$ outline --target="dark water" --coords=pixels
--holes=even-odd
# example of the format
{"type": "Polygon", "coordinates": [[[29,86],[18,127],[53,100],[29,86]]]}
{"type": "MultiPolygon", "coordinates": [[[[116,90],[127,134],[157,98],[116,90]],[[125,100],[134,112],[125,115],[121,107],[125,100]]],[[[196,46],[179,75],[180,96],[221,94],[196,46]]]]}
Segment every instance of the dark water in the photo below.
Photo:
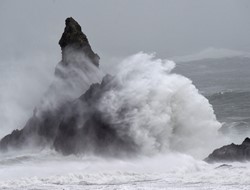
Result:
{"type": "Polygon", "coordinates": [[[189,62],[177,63],[175,70],[175,72],[180,73],[186,76],[192,80],[194,84],[199,90],[203,94],[207,97],[209,101],[212,105],[217,118],[223,125],[220,131],[225,134],[231,136],[237,137],[239,142],[245,137],[250,136],[250,58],[244,57],[233,57],[231,58],[211,59],[207,59],[189,62]]]}
{"type": "MultiPolygon", "coordinates": [[[[139,157],[135,159],[128,160],[124,159],[109,159],[92,156],[63,156],[52,150],[45,150],[33,152],[10,152],[9,154],[0,156],[0,189],[17,190],[30,190],[39,189],[44,190],[53,189],[57,190],[68,189],[80,190],[85,189],[143,189],[147,190],[156,189],[219,189],[224,190],[245,189],[249,189],[250,163],[232,163],[232,167],[221,167],[220,164],[208,164],[184,154],[169,153],[165,155],[160,155],[153,157],[139,157]]],[[[234,58],[233,59],[211,60],[203,60],[190,63],[177,64],[175,71],[191,79],[200,92],[205,95],[213,106],[217,119],[224,124],[219,131],[232,137],[234,143],[241,143],[246,136],[250,136],[250,132],[249,128],[250,124],[250,60],[234,58]]],[[[192,97],[187,101],[193,101],[192,97]]]]}
{"type": "Polygon", "coordinates": [[[250,135],[250,92],[245,92],[233,91],[231,92],[224,92],[216,93],[207,97],[209,101],[213,106],[216,115],[218,120],[224,124],[220,130],[220,131],[225,134],[237,136],[242,138],[250,135]]]}
{"type": "Polygon", "coordinates": [[[245,92],[234,91],[230,92],[222,92],[216,93],[206,97],[208,98],[210,103],[212,104],[218,120],[225,121],[237,120],[239,119],[245,122],[250,122],[250,92],[245,92]]]}

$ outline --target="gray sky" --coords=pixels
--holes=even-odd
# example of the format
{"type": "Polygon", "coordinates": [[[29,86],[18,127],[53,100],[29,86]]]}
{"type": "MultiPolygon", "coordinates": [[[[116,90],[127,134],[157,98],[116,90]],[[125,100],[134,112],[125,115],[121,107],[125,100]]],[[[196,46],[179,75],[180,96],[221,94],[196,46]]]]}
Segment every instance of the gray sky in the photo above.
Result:
{"type": "Polygon", "coordinates": [[[65,18],[71,16],[77,20],[88,37],[93,48],[105,61],[107,57],[121,57],[136,53],[139,51],[152,52],[156,52],[159,57],[166,58],[176,56],[188,55],[211,47],[216,48],[222,48],[250,52],[250,0],[98,0],[40,0],[0,0],[0,21],[1,25],[0,36],[0,52],[1,60],[26,55],[36,51],[41,52],[47,52],[54,55],[60,60],[60,51],[58,43],[64,28],[64,22],[65,18]]]}

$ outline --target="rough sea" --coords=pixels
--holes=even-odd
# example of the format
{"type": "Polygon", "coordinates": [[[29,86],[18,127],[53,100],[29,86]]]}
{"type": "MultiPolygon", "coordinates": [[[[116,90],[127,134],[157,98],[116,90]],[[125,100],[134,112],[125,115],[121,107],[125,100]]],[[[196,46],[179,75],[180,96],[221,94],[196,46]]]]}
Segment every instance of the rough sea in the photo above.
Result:
{"type": "MultiPolygon", "coordinates": [[[[103,189],[108,190],[129,189],[150,190],[154,189],[223,190],[243,189],[248,190],[250,186],[250,163],[246,162],[220,163],[208,164],[202,160],[213,150],[228,143],[241,143],[245,137],[250,136],[250,59],[239,57],[212,59],[176,63],[175,69],[172,62],[160,61],[151,55],[140,53],[125,60],[122,64],[129,65],[127,70],[119,73],[121,81],[125,80],[123,91],[115,92],[121,103],[123,95],[130,93],[140,112],[133,113],[138,117],[128,118],[140,125],[131,129],[136,142],[141,145],[143,151],[132,157],[105,157],[93,155],[76,155],[64,156],[49,148],[39,149],[29,149],[0,153],[0,189],[13,190],[82,190],[103,189]],[[163,64],[155,69],[149,69],[158,64],[163,64]],[[215,128],[219,136],[213,136],[215,128]],[[134,92],[138,93],[138,98],[134,98],[134,92]],[[164,116],[171,119],[164,120],[164,116]],[[170,126],[171,130],[164,129],[170,126]],[[161,148],[156,149],[159,143],[161,148]],[[143,131],[146,125],[147,130],[143,131]],[[145,64],[145,69],[141,69],[145,64]],[[135,88],[131,90],[131,85],[135,88]],[[149,96],[154,98],[149,100],[149,96]],[[149,119],[150,121],[141,121],[149,119]]],[[[25,110],[30,109],[30,105],[26,107],[21,104],[12,103],[13,112],[21,116],[10,122],[12,114],[1,116],[1,125],[6,122],[12,127],[23,122],[21,113],[25,110]]],[[[7,107],[3,94],[0,98],[1,111],[12,112],[7,107]]],[[[1,138],[10,131],[1,126],[1,138]]],[[[6,93],[10,87],[2,85],[1,89],[6,93]]]]}

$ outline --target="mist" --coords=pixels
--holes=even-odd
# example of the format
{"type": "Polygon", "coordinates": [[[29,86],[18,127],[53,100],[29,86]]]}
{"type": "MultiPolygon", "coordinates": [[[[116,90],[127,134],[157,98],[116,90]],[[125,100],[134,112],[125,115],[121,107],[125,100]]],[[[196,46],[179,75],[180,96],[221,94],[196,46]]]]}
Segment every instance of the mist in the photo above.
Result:
{"type": "Polygon", "coordinates": [[[44,53],[36,54],[29,54],[20,59],[16,58],[10,58],[1,62],[0,88],[1,92],[0,97],[1,104],[0,108],[1,112],[0,121],[1,128],[0,135],[2,137],[10,132],[14,129],[23,127],[28,118],[31,116],[35,105],[36,105],[40,102],[43,95],[46,91],[53,79],[54,64],[50,64],[50,59],[53,59],[53,55],[49,59],[44,53]]]}

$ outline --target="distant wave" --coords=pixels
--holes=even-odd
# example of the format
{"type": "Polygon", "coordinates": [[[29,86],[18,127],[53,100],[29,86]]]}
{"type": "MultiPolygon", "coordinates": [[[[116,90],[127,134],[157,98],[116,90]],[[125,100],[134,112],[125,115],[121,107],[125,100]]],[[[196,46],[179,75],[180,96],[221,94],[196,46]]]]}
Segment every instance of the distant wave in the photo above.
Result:
{"type": "Polygon", "coordinates": [[[186,62],[199,60],[206,59],[216,59],[232,57],[250,57],[250,54],[247,52],[240,51],[234,50],[229,49],[217,48],[210,47],[210,48],[205,49],[197,53],[184,56],[177,57],[173,57],[172,59],[177,62],[186,62]]]}
{"type": "Polygon", "coordinates": [[[223,101],[228,100],[226,101],[233,100],[239,100],[241,101],[246,100],[250,102],[250,91],[223,91],[221,92],[220,92],[213,94],[209,96],[207,96],[208,99],[212,101],[225,100],[223,101]]]}

